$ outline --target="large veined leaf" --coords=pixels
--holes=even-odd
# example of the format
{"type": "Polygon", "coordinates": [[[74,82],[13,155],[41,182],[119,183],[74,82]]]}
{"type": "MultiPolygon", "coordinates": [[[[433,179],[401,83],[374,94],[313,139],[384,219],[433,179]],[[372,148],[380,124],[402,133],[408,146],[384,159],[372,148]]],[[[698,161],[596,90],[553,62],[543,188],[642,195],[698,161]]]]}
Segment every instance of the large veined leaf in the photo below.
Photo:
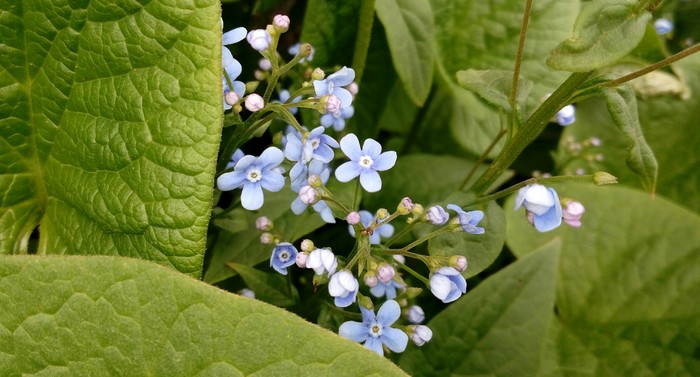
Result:
{"type": "Polygon", "coordinates": [[[645,9],[636,9],[642,1],[630,0],[593,0],[584,5],[574,25],[573,35],[558,46],[547,60],[548,65],[556,69],[575,72],[585,72],[605,67],[612,64],[629,53],[637,46],[644,36],[647,24],[653,15],[645,9]]]}
{"type": "MultiPolygon", "coordinates": [[[[683,100],[674,95],[638,98],[639,121],[648,144],[654,152],[659,166],[656,192],[693,210],[700,212],[700,162],[697,147],[700,143],[700,135],[697,131],[697,110],[700,106],[700,56],[693,55],[675,64],[674,69],[681,73],[690,90],[690,98],[683,100]]],[[[619,178],[620,183],[641,188],[641,182],[625,163],[630,143],[615,126],[607,113],[606,106],[597,99],[591,99],[577,105],[577,121],[565,129],[557,158],[562,172],[572,174],[578,169],[583,169],[588,173],[599,170],[607,171],[619,178]],[[598,147],[589,147],[578,153],[578,158],[570,158],[570,154],[566,152],[568,140],[582,142],[592,137],[602,140],[602,145],[598,147]],[[601,155],[602,161],[592,157],[601,155]]]]}
{"type": "Polygon", "coordinates": [[[150,262],[128,258],[91,256],[53,257],[7,256],[0,259],[0,302],[4,308],[0,316],[0,374],[4,376],[37,375],[82,376],[118,375],[141,376],[214,376],[273,375],[406,376],[395,365],[359,345],[309,323],[290,313],[259,301],[231,294],[150,262]]]}
{"type": "Polygon", "coordinates": [[[414,375],[429,376],[445,376],[449,375],[470,376],[533,376],[538,369],[540,355],[545,344],[547,329],[553,316],[559,243],[553,242],[532,255],[528,256],[490,277],[431,320],[428,325],[433,331],[432,341],[420,348],[411,348],[400,358],[400,366],[414,375]]]}
{"type": "Polygon", "coordinates": [[[434,55],[433,39],[434,19],[430,3],[422,0],[388,0],[375,2],[377,15],[383,24],[386,32],[394,66],[402,82],[407,93],[416,105],[422,105],[429,93],[432,82],[434,55]]]}
{"type": "MultiPolygon", "coordinates": [[[[453,104],[438,103],[434,106],[442,106],[441,112],[454,115],[448,118],[451,131],[459,145],[469,151],[478,155],[482,153],[500,130],[498,112],[488,109],[477,108],[478,114],[473,116],[475,97],[456,84],[456,72],[467,69],[485,70],[490,69],[513,70],[517,50],[520,25],[525,2],[518,0],[491,0],[487,1],[453,0],[432,0],[431,4],[435,15],[435,35],[439,70],[436,74],[445,78],[435,80],[452,94],[453,104]]],[[[521,74],[523,78],[535,82],[528,103],[533,108],[546,93],[550,93],[565,80],[566,74],[554,71],[546,66],[545,58],[556,45],[570,34],[571,26],[579,9],[579,0],[547,0],[533,2],[530,22],[524,51],[521,74]]],[[[432,120],[428,118],[425,128],[432,129],[432,120]]]]}
{"type": "Polygon", "coordinates": [[[0,190],[3,198],[0,209],[0,253],[27,253],[27,239],[40,222],[39,253],[116,254],[150,259],[196,276],[200,275],[211,203],[213,174],[221,127],[220,4],[216,1],[133,2],[53,0],[49,2],[28,0],[3,2],[1,12],[3,26],[0,30],[0,190]]]}
{"type": "Polygon", "coordinates": [[[557,294],[557,321],[552,324],[547,350],[540,375],[568,375],[575,370],[581,376],[634,376],[653,375],[693,376],[700,374],[700,305],[696,302],[700,291],[700,217],[660,197],[653,198],[641,191],[623,187],[600,187],[578,184],[555,185],[560,197],[579,199],[586,207],[582,228],[574,229],[565,225],[549,233],[537,233],[523,218],[521,213],[507,210],[513,206],[512,197],[506,202],[507,224],[507,244],[516,255],[522,256],[555,238],[562,239],[562,245],[557,294]]]}

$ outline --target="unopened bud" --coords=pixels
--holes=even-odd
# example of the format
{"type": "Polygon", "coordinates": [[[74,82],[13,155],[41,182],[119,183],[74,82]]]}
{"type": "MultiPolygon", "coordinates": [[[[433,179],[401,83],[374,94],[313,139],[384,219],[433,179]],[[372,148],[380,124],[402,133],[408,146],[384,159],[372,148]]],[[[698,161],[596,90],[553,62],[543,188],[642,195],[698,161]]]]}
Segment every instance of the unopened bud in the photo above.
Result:
{"type": "Polygon", "coordinates": [[[283,33],[289,30],[290,20],[288,16],[280,14],[277,15],[273,17],[273,25],[276,30],[280,33],[283,33]]]}
{"type": "Polygon", "coordinates": [[[388,284],[394,277],[396,272],[393,266],[386,263],[380,263],[376,273],[378,280],[384,284],[388,284]]]}
{"type": "Polygon", "coordinates": [[[618,179],[614,176],[606,172],[596,172],[595,174],[594,172],[593,180],[596,185],[601,185],[616,184],[618,179]]]}
{"type": "Polygon", "coordinates": [[[395,254],[393,255],[393,259],[402,264],[405,264],[406,260],[404,256],[403,255],[395,254]]]}
{"type": "Polygon", "coordinates": [[[261,216],[256,219],[256,228],[259,230],[264,231],[268,231],[272,229],[273,227],[273,222],[267,217],[265,216],[261,216]]]}
{"type": "Polygon", "coordinates": [[[369,297],[365,296],[360,296],[358,299],[358,304],[365,308],[369,310],[374,310],[373,302],[372,301],[369,297]]]}
{"type": "Polygon", "coordinates": [[[307,180],[310,186],[315,188],[319,188],[323,186],[323,182],[320,176],[316,174],[313,174],[309,176],[308,180],[307,180]]]}
{"type": "Polygon", "coordinates": [[[467,259],[465,256],[459,255],[454,255],[450,258],[449,263],[449,265],[454,268],[458,271],[460,272],[464,272],[467,268],[468,264],[467,259]]]}
{"type": "Polygon", "coordinates": [[[346,221],[351,225],[355,225],[359,223],[361,219],[359,213],[355,211],[351,212],[350,212],[346,218],[346,221]]]}
{"type": "Polygon", "coordinates": [[[314,244],[310,239],[304,239],[301,243],[300,249],[305,252],[310,252],[316,249],[316,248],[314,244]]]}
{"type": "Polygon", "coordinates": [[[314,188],[308,185],[301,187],[299,193],[299,197],[304,204],[308,205],[312,205],[318,202],[318,191],[314,188]]]}
{"type": "Polygon", "coordinates": [[[339,113],[342,106],[342,103],[338,97],[334,95],[329,95],[323,97],[320,102],[323,107],[325,112],[329,113],[334,115],[339,113]]]}
{"type": "Polygon", "coordinates": [[[297,254],[295,262],[298,267],[302,268],[306,268],[307,266],[307,262],[309,254],[308,252],[302,251],[297,254]]]}
{"type": "Polygon", "coordinates": [[[244,288],[239,291],[238,292],[239,295],[250,298],[255,298],[255,292],[247,288],[244,288]]]}
{"type": "Polygon", "coordinates": [[[428,222],[434,225],[443,225],[449,220],[449,216],[442,206],[434,205],[429,208],[425,215],[428,222]]]}
{"type": "Polygon", "coordinates": [[[365,274],[363,279],[366,285],[371,288],[375,287],[378,283],[378,279],[377,274],[373,271],[369,271],[365,274]]]}
{"type": "Polygon", "coordinates": [[[585,207],[581,203],[577,201],[563,199],[564,204],[562,214],[562,220],[567,224],[573,227],[581,227],[581,218],[585,211],[585,207]]]}
{"type": "Polygon", "coordinates": [[[259,64],[259,68],[264,71],[268,71],[272,69],[272,65],[269,59],[260,59],[258,63],[259,64]]]}
{"type": "Polygon", "coordinates": [[[247,35],[247,40],[254,49],[258,51],[263,51],[267,50],[270,46],[271,41],[272,41],[270,33],[266,30],[262,29],[256,29],[250,31],[247,35]]]}
{"type": "Polygon", "coordinates": [[[260,242],[263,244],[270,244],[272,243],[274,239],[271,233],[267,232],[263,233],[262,233],[260,237],[260,242]]]}
{"type": "Polygon", "coordinates": [[[353,82],[347,86],[347,90],[354,96],[359,92],[359,88],[357,83],[355,82],[353,82]]]}
{"type": "Polygon", "coordinates": [[[425,314],[423,310],[420,306],[416,305],[412,305],[405,310],[405,314],[408,321],[413,324],[419,324],[423,322],[425,318],[425,314]]]}
{"type": "Polygon", "coordinates": [[[412,326],[408,326],[408,330],[409,336],[415,345],[421,346],[428,342],[432,339],[433,332],[430,328],[424,325],[414,325],[412,326]]]}
{"type": "Polygon", "coordinates": [[[245,104],[245,106],[248,111],[255,112],[259,111],[264,108],[265,104],[263,98],[259,95],[255,93],[252,93],[246,97],[245,104]]]}
{"type": "Polygon", "coordinates": [[[325,74],[323,70],[319,68],[315,68],[311,74],[312,81],[313,80],[322,80],[325,78],[325,74]]]}
{"type": "Polygon", "coordinates": [[[379,220],[382,220],[388,218],[390,214],[389,214],[388,210],[384,208],[380,208],[377,212],[376,215],[379,220]]]}
{"type": "Polygon", "coordinates": [[[224,95],[224,98],[227,104],[232,106],[237,104],[240,100],[240,98],[236,92],[232,91],[226,91],[224,95]]]}
{"type": "Polygon", "coordinates": [[[409,197],[404,197],[401,201],[397,207],[397,212],[401,215],[406,215],[410,213],[414,210],[414,205],[412,201],[409,197]]]}

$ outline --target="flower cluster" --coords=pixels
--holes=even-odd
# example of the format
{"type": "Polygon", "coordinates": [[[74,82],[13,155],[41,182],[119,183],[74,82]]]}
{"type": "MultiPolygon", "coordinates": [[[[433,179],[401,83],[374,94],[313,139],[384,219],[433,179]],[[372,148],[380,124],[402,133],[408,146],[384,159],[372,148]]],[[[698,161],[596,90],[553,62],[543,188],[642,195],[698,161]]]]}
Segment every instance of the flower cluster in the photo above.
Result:
{"type": "Polygon", "coordinates": [[[565,210],[562,209],[562,203],[559,199],[557,192],[552,188],[548,188],[539,184],[532,184],[522,188],[518,192],[515,199],[515,210],[518,210],[521,206],[525,208],[528,222],[534,226],[539,232],[548,232],[560,226],[563,221],[573,227],[581,227],[580,220],[585,210],[581,203],[568,199],[565,202],[565,210]]]}

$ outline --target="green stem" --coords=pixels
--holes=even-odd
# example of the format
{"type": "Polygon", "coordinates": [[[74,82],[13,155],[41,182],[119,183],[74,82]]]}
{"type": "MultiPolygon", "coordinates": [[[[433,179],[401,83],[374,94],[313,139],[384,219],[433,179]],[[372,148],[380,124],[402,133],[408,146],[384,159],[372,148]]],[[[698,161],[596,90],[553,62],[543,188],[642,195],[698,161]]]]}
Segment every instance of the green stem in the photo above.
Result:
{"type": "Polygon", "coordinates": [[[477,198],[474,202],[465,206],[470,206],[476,204],[484,203],[504,197],[516,191],[525,186],[537,183],[543,184],[548,183],[552,183],[568,181],[589,182],[594,182],[594,175],[570,175],[558,176],[543,178],[530,178],[491,195],[484,196],[477,198]]]}
{"type": "Polygon", "coordinates": [[[387,248],[396,242],[404,235],[408,232],[416,227],[420,222],[419,220],[415,220],[402,229],[396,234],[389,239],[389,240],[384,243],[384,244],[387,248]]]}
{"type": "Polygon", "coordinates": [[[429,280],[417,272],[406,265],[397,261],[396,262],[396,263],[399,267],[407,272],[424,283],[427,286],[429,286],[429,280]]]}
{"type": "Polygon", "coordinates": [[[435,237],[444,233],[451,231],[450,225],[447,225],[422,237],[399,249],[407,251],[418,245],[435,237]]]}
{"type": "Polygon", "coordinates": [[[359,176],[357,179],[354,193],[351,208],[354,210],[358,210],[359,203],[360,189],[360,185],[359,176]]]}
{"type": "Polygon", "coordinates": [[[497,144],[503,136],[507,133],[507,129],[502,129],[498,134],[492,141],[491,143],[481,155],[466,177],[465,178],[460,186],[460,191],[464,190],[471,179],[491,151],[497,144]]]}
{"type": "Polygon", "coordinates": [[[282,76],[299,62],[303,58],[307,57],[309,55],[311,46],[308,44],[303,44],[300,48],[299,53],[289,62],[278,69],[273,66],[273,71],[263,97],[265,103],[268,103],[278,80],[282,76]]]}
{"type": "Polygon", "coordinates": [[[615,87],[658,69],[662,68],[679,60],[700,51],[700,43],[698,43],[658,62],[634,72],[614,80],[603,83],[599,86],[611,87],[615,87]]]}
{"type": "Polygon", "coordinates": [[[527,0],[526,3],[521,24],[516,58],[509,100],[513,113],[512,118],[517,120],[516,111],[516,102],[518,85],[521,66],[526,35],[527,33],[529,19],[531,11],[532,0],[527,0]]]}
{"type": "Polygon", "coordinates": [[[523,124],[514,137],[507,141],[506,145],[497,158],[491,164],[488,168],[477,180],[472,187],[472,190],[479,194],[484,192],[493,184],[521,153],[544,129],[550,120],[556,113],[560,109],[568,102],[573,92],[590,76],[592,72],[585,72],[581,73],[574,73],[550,96],[543,103],[523,124]]]}

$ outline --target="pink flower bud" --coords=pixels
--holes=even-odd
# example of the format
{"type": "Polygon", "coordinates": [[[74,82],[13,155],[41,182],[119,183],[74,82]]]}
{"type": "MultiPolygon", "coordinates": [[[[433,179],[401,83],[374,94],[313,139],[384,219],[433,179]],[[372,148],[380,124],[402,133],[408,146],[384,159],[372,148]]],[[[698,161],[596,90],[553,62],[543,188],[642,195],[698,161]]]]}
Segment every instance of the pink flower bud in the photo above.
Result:
{"type": "Polygon", "coordinates": [[[359,88],[357,83],[355,82],[353,82],[347,86],[347,90],[353,95],[353,98],[359,92],[359,88]]]}
{"type": "Polygon", "coordinates": [[[296,258],[295,262],[298,267],[302,268],[306,268],[307,266],[307,262],[309,254],[308,252],[299,252],[296,257],[296,258]]]}
{"type": "Polygon", "coordinates": [[[266,233],[261,234],[260,238],[260,242],[263,244],[271,244],[273,241],[273,236],[268,232],[264,232],[266,233]]]}
{"type": "Polygon", "coordinates": [[[267,217],[265,216],[261,216],[256,219],[256,228],[259,230],[264,231],[268,231],[272,229],[273,228],[273,224],[271,220],[267,217]]]}
{"type": "Polygon", "coordinates": [[[432,337],[433,333],[431,329],[424,325],[417,325],[415,326],[409,326],[410,337],[414,344],[418,346],[421,346],[430,341],[432,337]]]}
{"type": "Polygon", "coordinates": [[[468,265],[467,258],[461,255],[455,255],[451,257],[449,261],[449,265],[454,268],[460,272],[464,272],[467,268],[468,265]]]}
{"type": "Polygon", "coordinates": [[[265,104],[263,98],[259,95],[255,93],[252,93],[246,97],[245,104],[246,109],[252,112],[256,112],[259,111],[264,108],[265,104]]]}
{"type": "Polygon", "coordinates": [[[334,114],[334,115],[339,113],[342,105],[342,103],[338,97],[334,95],[330,95],[322,99],[321,103],[324,104],[324,110],[328,113],[334,114]]]}
{"type": "Polygon", "coordinates": [[[567,224],[573,227],[581,227],[581,222],[580,220],[585,211],[584,206],[580,202],[574,201],[569,201],[565,206],[562,212],[562,220],[567,224]]]}
{"type": "Polygon", "coordinates": [[[232,106],[237,104],[240,100],[240,98],[236,92],[232,91],[226,91],[224,95],[224,98],[227,104],[232,106]]]}
{"type": "Polygon", "coordinates": [[[377,277],[380,282],[387,284],[394,278],[396,272],[393,266],[386,263],[381,263],[377,269],[377,277]]]}
{"type": "Polygon", "coordinates": [[[309,205],[315,204],[318,200],[318,191],[314,188],[308,185],[301,187],[299,193],[299,197],[304,204],[309,205]]]}
{"type": "Polygon", "coordinates": [[[279,14],[273,17],[273,25],[278,32],[282,33],[286,32],[289,29],[290,21],[289,17],[285,15],[279,14]]]}
{"type": "Polygon", "coordinates": [[[412,201],[409,197],[404,197],[401,201],[397,207],[397,212],[402,215],[405,215],[412,212],[414,208],[414,205],[412,201]]]}
{"type": "Polygon", "coordinates": [[[359,223],[360,221],[360,215],[358,212],[354,211],[352,212],[350,212],[347,217],[346,220],[350,225],[355,225],[359,223]]]}
{"type": "Polygon", "coordinates": [[[378,282],[378,278],[375,272],[374,271],[370,271],[364,274],[364,281],[367,286],[371,288],[377,286],[378,282]]]}

